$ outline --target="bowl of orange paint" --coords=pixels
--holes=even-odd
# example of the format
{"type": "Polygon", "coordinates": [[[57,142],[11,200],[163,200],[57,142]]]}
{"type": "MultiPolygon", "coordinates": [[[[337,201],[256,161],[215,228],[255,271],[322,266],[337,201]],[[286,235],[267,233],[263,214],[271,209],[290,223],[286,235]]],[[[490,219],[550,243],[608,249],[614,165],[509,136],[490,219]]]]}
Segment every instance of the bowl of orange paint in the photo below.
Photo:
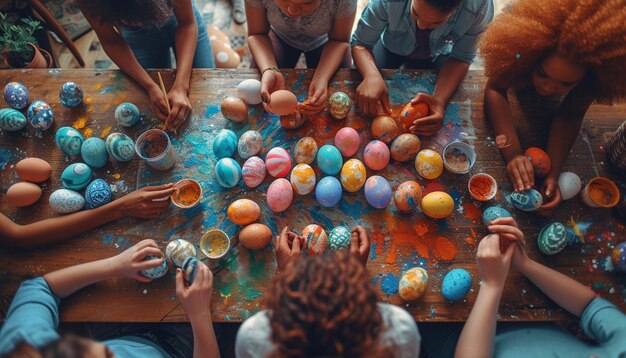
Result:
{"type": "Polygon", "coordinates": [[[612,181],[603,177],[595,177],[588,182],[581,192],[581,199],[587,206],[592,207],[610,208],[615,206],[619,203],[620,195],[619,187],[612,181]]]}
{"type": "Polygon", "coordinates": [[[177,182],[174,186],[176,190],[170,197],[173,204],[180,208],[186,209],[191,208],[197,205],[202,197],[202,189],[200,185],[196,180],[190,179],[184,179],[177,182]]]}
{"type": "Polygon", "coordinates": [[[497,192],[497,183],[495,179],[488,174],[484,173],[478,173],[471,177],[468,183],[468,189],[471,196],[475,199],[479,201],[488,201],[494,198],[497,192]]]}

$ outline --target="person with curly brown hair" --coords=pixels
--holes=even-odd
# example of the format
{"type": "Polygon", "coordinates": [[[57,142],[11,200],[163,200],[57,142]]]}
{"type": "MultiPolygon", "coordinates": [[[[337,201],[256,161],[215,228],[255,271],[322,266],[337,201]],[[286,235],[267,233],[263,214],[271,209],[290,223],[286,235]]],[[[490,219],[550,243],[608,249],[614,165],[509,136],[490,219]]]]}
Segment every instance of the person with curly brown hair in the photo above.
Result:
{"type": "Polygon", "coordinates": [[[583,118],[592,102],[610,104],[626,97],[626,3],[622,0],[519,0],[511,6],[510,10],[497,17],[482,37],[479,47],[489,79],[486,85],[484,98],[486,113],[492,124],[497,143],[506,162],[508,175],[516,191],[528,189],[535,185],[533,166],[523,152],[513,121],[507,95],[508,89],[519,90],[530,89],[530,95],[559,100],[560,104],[550,126],[547,142],[547,151],[552,163],[551,169],[542,183],[541,192],[549,199],[539,210],[544,213],[550,213],[562,200],[558,185],[558,178],[565,160],[579,132],[583,118]]]}
{"type": "Polygon", "coordinates": [[[236,355],[241,358],[260,357],[419,357],[421,339],[414,318],[403,309],[393,305],[378,303],[377,293],[365,266],[369,253],[369,239],[363,227],[355,227],[352,232],[350,248],[330,255],[300,257],[300,247],[304,244],[304,239],[284,229],[277,241],[278,274],[272,283],[265,300],[265,309],[249,318],[242,325],[236,337],[236,355]]]}

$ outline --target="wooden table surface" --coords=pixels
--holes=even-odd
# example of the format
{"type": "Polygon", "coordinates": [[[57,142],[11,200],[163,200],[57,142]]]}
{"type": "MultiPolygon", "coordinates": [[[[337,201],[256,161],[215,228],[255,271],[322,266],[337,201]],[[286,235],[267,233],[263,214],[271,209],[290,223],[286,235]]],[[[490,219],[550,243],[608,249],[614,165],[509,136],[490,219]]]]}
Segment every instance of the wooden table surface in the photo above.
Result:
{"type": "MultiPolygon", "coordinates": [[[[242,183],[231,191],[219,187],[214,179],[211,140],[222,127],[233,129],[238,135],[251,128],[262,132],[266,151],[278,145],[292,151],[297,139],[312,135],[320,146],[332,142],[336,132],[342,126],[352,126],[361,133],[363,143],[370,141],[369,119],[353,108],[346,121],[335,121],[325,112],[312,117],[298,130],[284,130],[277,117],[264,113],[259,105],[250,109],[250,120],[241,125],[226,121],[219,110],[222,99],[236,93],[236,85],[242,80],[259,76],[252,70],[202,70],[193,72],[190,98],[194,115],[173,140],[178,165],[167,173],[155,173],[136,157],[130,163],[109,162],[104,168],[95,170],[95,176],[109,182],[117,198],[144,185],[174,181],[186,177],[196,178],[205,190],[201,204],[187,211],[171,206],[159,220],[122,219],[48,248],[22,251],[0,249],[0,317],[4,317],[12,296],[22,280],[71,265],[115,255],[144,238],[154,238],[163,250],[170,239],[183,238],[197,245],[203,232],[215,226],[234,236],[239,228],[226,218],[226,206],[238,197],[254,199],[262,208],[261,220],[276,233],[286,224],[300,231],[311,222],[320,224],[328,231],[340,224],[352,227],[361,223],[373,235],[369,271],[383,301],[398,304],[410,311],[418,321],[462,321],[467,318],[479,289],[475,258],[477,241],[487,233],[480,220],[483,208],[497,203],[511,211],[527,235],[529,255],[593,288],[601,295],[626,310],[626,279],[606,270],[607,259],[614,245],[624,240],[626,229],[612,217],[610,210],[586,208],[578,196],[562,204],[550,219],[515,210],[507,200],[512,188],[505,174],[505,165],[484,116],[482,91],[485,79],[481,72],[471,70],[447,109],[444,126],[434,138],[422,138],[422,148],[432,148],[440,152],[447,143],[457,139],[473,144],[479,157],[470,174],[486,171],[497,179],[500,191],[494,201],[485,204],[473,201],[466,190],[469,176],[445,173],[437,180],[418,179],[412,163],[393,163],[377,174],[386,177],[394,188],[405,180],[417,180],[427,191],[444,189],[456,200],[453,216],[436,222],[420,213],[409,215],[399,213],[392,202],[384,211],[371,208],[365,200],[363,192],[345,193],[337,207],[329,209],[319,206],[313,194],[295,197],[290,209],[279,215],[269,211],[264,195],[271,181],[268,177],[258,189],[248,189],[242,183]],[[568,245],[562,253],[552,257],[540,254],[536,245],[536,235],[543,226],[557,220],[580,232],[583,243],[568,245]],[[425,266],[431,278],[426,295],[416,302],[404,303],[396,293],[402,272],[413,266],[425,266]],[[442,277],[452,268],[465,268],[473,274],[472,288],[465,301],[446,303],[441,294],[442,277]]],[[[48,196],[60,186],[60,173],[71,161],[54,146],[54,132],[62,126],[73,126],[86,136],[106,137],[109,132],[123,132],[134,138],[145,129],[156,126],[146,94],[119,71],[61,70],[13,70],[0,72],[0,85],[19,80],[29,88],[31,100],[40,99],[50,102],[56,113],[55,126],[38,136],[31,126],[18,133],[0,133],[0,210],[21,225],[55,215],[48,205],[48,196]],[[10,184],[19,181],[12,167],[19,159],[32,156],[43,158],[53,166],[52,179],[43,184],[44,196],[34,206],[18,209],[9,206],[3,198],[10,184]],[[140,124],[130,128],[118,127],[113,114],[115,107],[125,101],[136,103],[146,115],[140,124]],[[76,81],[85,91],[84,105],[72,111],[60,105],[57,92],[65,81],[76,81]]],[[[174,273],[172,269],[164,278],[145,284],[123,279],[100,282],[63,301],[61,315],[63,321],[183,321],[187,319],[175,295],[174,273]]],[[[274,274],[276,265],[272,246],[253,252],[238,245],[233,248],[215,275],[212,308],[214,321],[241,321],[261,308],[264,291],[274,274]]],[[[598,173],[614,178],[624,189],[624,181],[609,173],[603,148],[607,135],[626,119],[626,104],[614,106],[594,105],[588,110],[583,127],[563,169],[577,173],[586,182],[598,173]]],[[[499,312],[501,320],[560,320],[573,318],[551,302],[527,280],[512,269],[506,285],[499,312]]],[[[556,103],[539,99],[529,93],[512,97],[512,106],[523,146],[545,146],[547,124],[556,103]]],[[[419,91],[432,92],[437,77],[433,73],[420,71],[385,71],[394,114],[419,91]]],[[[302,100],[306,95],[313,72],[305,70],[285,70],[287,86],[302,100]]],[[[353,99],[360,77],[356,71],[340,70],[331,81],[329,93],[342,89],[353,99]]],[[[173,82],[173,71],[161,71],[168,89],[173,82]]],[[[362,158],[363,144],[355,157],[362,158]]]]}

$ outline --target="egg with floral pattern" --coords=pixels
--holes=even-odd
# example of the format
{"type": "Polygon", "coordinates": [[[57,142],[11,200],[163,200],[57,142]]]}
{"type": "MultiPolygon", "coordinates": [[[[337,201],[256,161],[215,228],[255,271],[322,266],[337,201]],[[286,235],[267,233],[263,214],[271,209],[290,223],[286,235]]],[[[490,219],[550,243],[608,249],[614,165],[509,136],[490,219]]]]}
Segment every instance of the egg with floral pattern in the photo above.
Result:
{"type": "Polygon", "coordinates": [[[111,202],[113,195],[110,187],[108,183],[102,179],[96,179],[87,186],[85,193],[86,208],[91,209],[96,208],[111,202]]]}
{"type": "Polygon", "coordinates": [[[332,94],[329,98],[329,111],[332,117],[338,120],[341,120],[347,117],[351,107],[351,102],[349,96],[343,92],[337,91],[332,94]]]}

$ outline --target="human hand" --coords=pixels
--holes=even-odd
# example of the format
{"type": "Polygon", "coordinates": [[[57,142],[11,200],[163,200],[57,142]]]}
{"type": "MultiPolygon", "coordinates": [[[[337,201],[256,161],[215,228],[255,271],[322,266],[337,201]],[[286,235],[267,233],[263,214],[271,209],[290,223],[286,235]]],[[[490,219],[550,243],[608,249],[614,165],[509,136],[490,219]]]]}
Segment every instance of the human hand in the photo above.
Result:
{"type": "Polygon", "coordinates": [[[365,77],[361,83],[357,88],[357,98],[359,109],[364,115],[378,115],[378,102],[380,102],[384,111],[388,116],[392,113],[389,104],[388,89],[382,77],[379,73],[378,75],[365,77]]]}
{"type": "Polygon", "coordinates": [[[370,242],[368,234],[366,230],[361,226],[357,226],[351,230],[350,247],[350,253],[361,262],[364,267],[366,266],[370,251],[370,242]]]}
{"type": "Polygon", "coordinates": [[[490,222],[487,228],[492,232],[499,235],[501,239],[501,252],[506,252],[507,248],[513,243],[523,248],[525,245],[525,237],[523,233],[519,228],[515,220],[510,217],[505,218],[499,218],[494,220],[490,222]]]}
{"type": "Polygon", "coordinates": [[[499,234],[490,234],[482,239],[478,246],[476,257],[479,271],[483,287],[488,287],[495,288],[499,290],[503,289],[510,266],[513,254],[516,249],[516,245],[509,245],[504,254],[500,250],[500,238],[499,234]]]}
{"type": "Polygon", "coordinates": [[[435,134],[443,125],[445,110],[445,103],[435,96],[423,93],[419,93],[411,100],[411,104],[414,105],[421,101],[429,105],[429,115],[418,119],[413,122],[414,125],[409,128],[411,132],[417,135],[431,136],[435,134]]]}
{"type": "Polygon", "coordinates": [[[534,184],[534,171],[533,167],[531,163],[525,155],[518,155],[509,161],[507,165],[507,170],[509,178],[513,185],[515,191],[529,190],[534,184]]]}
{"type": "Polygon", "coordinates": [[[270,94],[277,90],[281,90],[285,88],[285,81],[284,77],[282,73],[271,70],[266,70],[263,74],[261,80],[261,97],[265,105],[270,102],[270,94]]]}
{"type": "Polygon", "coordinates": [[[176,271],[176,297],[181,303],[185,312],[191,320],[197,319],[205,321],[211,319],[210,304],[213,286],[213,274],[204,263],[198,261],[196,275],[191,285],[187,286],[185,284],[183,272],[179,267],[176,271]]]}
{"type": "Polygon", "coordinates": [[[307,114],[311,115],[316,114],[323,110],[326,106],[328,83],[324,81],[313,81],[310,85],[308,94],[308,98],[305,102],[298,104],[299,111],[303,114],[307,114]]]}
{"type": "Polygon", "coordinates": [[[537,213],[544,216],[550,216],[553,212],[558,206],[562,201],[562,196],[558,184],[558,179],[554,177],[549,175],[544,180],[542,184],[541,191],[549,201],[544,201],[543,205],[538,208],[537,213]]]}
{"type": "Polygon", "coordinates": [[[153,280],[140,274],[139,271],[152,268],[162,264],[163,259],[161,251],[154,240],[147,239],[141,241],[123,252],[111,258],[113,268],[115,272],[115,276],[129,277],[141,282],[149,282],[153,280]],[[149,255],[153,255],[159,257],[151,260],[144,260],[149,255]]]}
{"type": "Polygon", "coordinates": [[[276,237],[276,255],[278,271],[282,271],[292,262],[300,258],[301,252],[301,246],[305,244],[304,239],[292,232],[288,231],[288,227],[284,227],[280,235],[276,237]]]}
{"type": "Polygon", "coordinates": [[[176,191],[173,183],[156,186],[150,186],[141,188],[114,201],[113,203],[116,207],[118,212],[121,217],[129,216],[141,218],[155,218],[159,216],[163,210],[169,206],[169,196],[176,191]]]}
{"type": "Polygon", "coordinates": [[[152,104],[154,115],[160,120],[165,122],[168,117],[168,109],[166,99],[163,94],[159,86],[155,84],[147,90],[151,104],[152,104]]]}
{"type": "Polygon", "coordinates": [[[187,91],[180,89],[173,88],[168,94],[168,101],[169,101],[171,110],[165,121],[166,129],[168,131],[174,131],[178,129],[189,117],[192,111],[190,101],[189,102],[187,91]]]}

